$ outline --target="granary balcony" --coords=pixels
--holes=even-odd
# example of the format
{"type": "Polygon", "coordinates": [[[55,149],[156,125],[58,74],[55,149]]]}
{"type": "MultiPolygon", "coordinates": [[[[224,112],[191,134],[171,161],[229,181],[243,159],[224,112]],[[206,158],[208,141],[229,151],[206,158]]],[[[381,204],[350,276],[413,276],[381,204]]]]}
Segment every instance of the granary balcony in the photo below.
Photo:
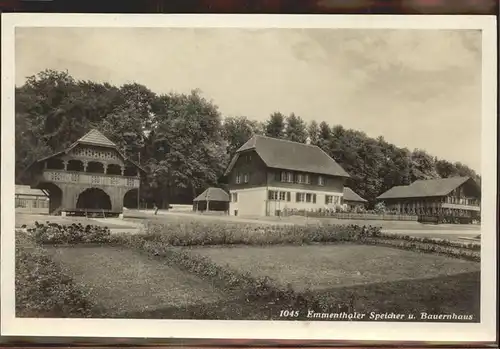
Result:
{"type": "Polygon", "coordinates": [[[76,171],[69,171],[50,169],[45,169],[42,173],[38,181],[58,183],[93,185],[103,185],[121,187],[138,188],[140,184],[140,178],[136,176],[123,176],[111,174],[82,172],[76,171]]]}

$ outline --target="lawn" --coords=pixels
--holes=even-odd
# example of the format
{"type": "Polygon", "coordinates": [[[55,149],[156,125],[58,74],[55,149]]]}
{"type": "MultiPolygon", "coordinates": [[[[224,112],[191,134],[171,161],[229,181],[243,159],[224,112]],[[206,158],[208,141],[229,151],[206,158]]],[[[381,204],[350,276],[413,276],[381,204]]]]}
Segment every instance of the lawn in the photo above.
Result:
{"type": "Polygon", "coordinates": [[[250,272],[253,277],[268,276],[282,287],[290,284],[296,290],[300,292],[306,289],[317,290],[413,279],[420,279],[451,275],[468,272],[474,272],[480,270],[480,264],[472,262],[435,255],[418,253],[386,247],[344,244],[339,245],[278,246],[264,247],[197,247],[189,249],[193,253],[208,257],[217,264],[228,267],[242,273],[250,272]]]}
{"type": "Polygon", "coordinates": [[[54,261],[63,266],[67,274],[73,278],[82,288],[90,290],[92,300],[99,306],[104,309],[109,316],[115,316],[125,313],[139,313],[160,308],[179,308],[222,301],[225,297],[210,284],[194,275],[187,274],[156,259],[129,249],[109,246],[99,247],[91,247],[76,246],[72,247],[52,247],[47,249],[54,261]]]}

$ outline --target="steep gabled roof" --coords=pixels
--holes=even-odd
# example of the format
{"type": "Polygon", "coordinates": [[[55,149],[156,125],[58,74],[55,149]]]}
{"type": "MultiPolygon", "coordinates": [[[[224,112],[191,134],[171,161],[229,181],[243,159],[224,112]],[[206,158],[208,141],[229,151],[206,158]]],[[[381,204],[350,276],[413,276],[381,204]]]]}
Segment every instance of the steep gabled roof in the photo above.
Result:
{"type": "Polygon", "coordinates": [[[344,201],[361,202],[366,202],[368,201],[360,196],[350,188],[348,187],[344,187],[343,193],[343,197],[344,201]]]}
{"type": "Polygon", "coordinates": [[[226,176],[231,171],[240,153],[250,150],[255,150],[267,166],[273,168],[327,175],[343,177],[349,177],[348,173],[333,159],[320,148],[314,145],[311,145],[263,136],[255,135],[237,150],[237,154],[232,160],[226,172],[226,176]]]}
{"type": "Polygon", "coordinates": [[[468,177],[451,177],[447,178],[426,180],[418,180],[407,186],[395,186],[376,198],[378,199],[404,198],[425,197],[445,196],[472,178],[468,177]]]}
{"type": "Polygon", "coordinates": [[[99,146],[116,148],[116,144],[115,144],[111,141],[99,131],[96,129],[92,129],[87,133],[75,142],[70,148],[77,144],[85,144],[99,146]]]}
{"type": "Polygon", "coordinates": [[[135,166],[144,173],[146,172],[145,169],[121,153],[115,143],[110,140],[99,131],[96,129],[92,129],[72,144],[66,149],[40,159],[35,161],[27,167],[25,171],[29,170],[34,164],[41,162],[60,155],[67,153],[80,144],[98,146],[109,148],[113,148],[122,158],[125,161],[129,162],[135,166]]]}
{"type": "Polygon", "coordinates": [[[207,201],[207,199],[210,201],[220,201],[229,202],[229,194],[222,189],[218,188],[211,187],[207,189],[193,200],[194,202],[199,201],[207,201]]]}

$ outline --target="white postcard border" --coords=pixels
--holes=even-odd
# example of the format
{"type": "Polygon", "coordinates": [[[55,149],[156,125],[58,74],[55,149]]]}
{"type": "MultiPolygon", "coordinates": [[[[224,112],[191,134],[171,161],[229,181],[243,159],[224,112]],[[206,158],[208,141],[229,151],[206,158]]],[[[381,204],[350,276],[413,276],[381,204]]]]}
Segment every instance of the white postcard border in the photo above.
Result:
{"type": "Polygon", "coordinates": [[[17,336],[166,338],[297,339],[307,340],[314,339],[368,341],[442,341],[465,342],[492,341],[496,339],[496,250],[497,186],[496,45],[496,19],[492,16],[409,16],[273,15],[145,15],[19,14],[2,14],[2,62],[1,194],[2,233],[1,244],[1,335],[17,336]],[[249,321],[183,320],[126,320],[104,319],[27,319],[15,318],[14,273],[15,254],[14,227],[14,148],[15,144],[14,135],[15,27],[167,27],[190,28],[194,27],[241,28],[346,28],[369,29],[482,29],[482,87],[482,231],[487,232],[482,235],[481,285],[481,322],[476,324],[456,323],[427,323],[335,322],[249,321]]]}

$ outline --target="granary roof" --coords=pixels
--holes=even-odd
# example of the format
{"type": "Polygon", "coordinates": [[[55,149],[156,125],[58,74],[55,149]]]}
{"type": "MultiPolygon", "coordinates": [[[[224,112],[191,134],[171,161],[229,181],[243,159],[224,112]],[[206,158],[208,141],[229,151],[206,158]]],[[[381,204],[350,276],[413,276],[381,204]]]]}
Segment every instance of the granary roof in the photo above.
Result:
{"type": "Polygon", "coordinates": [[[348,187],[344,187],[343,194],[343,198],[345,201],[360,202],[366,202],[368,201],[360,196],[350,188],[348,187]]]}
{"type": "Polygon", "coordinates": [[[75,142],[74,144],[86,144],[107,147],[111,147],[115,148],[116,144],[111,141],[99,131],[96,129],[92,129],[87,133],[75,142]]]}
{"type": "Polygon", "coordinates": [[[28,185],[15,185],[15,194],[17,195],[36,196],[46,196],[44,192],[42,190],[38,189],[33,189],[28,185]]]}
{"type": "Polygon", "coordinates": [[[274,138],[259,135],[255,135],[237,150],[237,154],[233,159],[226,172],[228,174],[236,162],[239,153],[249,150],[255,150],[268,167],[296,171],[344,177],[349,177],[349,175],[340,165],[318,146],[274,138]]]}
{"type": "Polygon", "coordinates": [[[45,157],[37,160],[32,163],[26,170],[28,170],[35,164],[63,154],[68,152],[75,147],[80,144],[84,144],[104,147],[111,148],[115,149],[122,158],[135,166],[143,172],[146,172],[140,165],[128,158],[118,150],[116,144],[111,141],[99,131],[96,129],[92,129],[72,144],[66,149],[45,157]]]}
{"type": "Polygon", "coordinates": [[[418,180],[407,186],[395,186],[376,198],[378,199],[404,198],[419,197],[428,197],[445,196],[464,183],[471,179],[470,177],[451,177],[447,178],[424,180],[418,180]]]}
{"type": "Polygon", "coordinates": [[[196,197],[193,201],[207,201],[207,199],[210,201],[220,201],[229,202],[229,194],[222,189],[220,188],[211,187],[207,189],[203,192],[203,193],[196,197]]]}

